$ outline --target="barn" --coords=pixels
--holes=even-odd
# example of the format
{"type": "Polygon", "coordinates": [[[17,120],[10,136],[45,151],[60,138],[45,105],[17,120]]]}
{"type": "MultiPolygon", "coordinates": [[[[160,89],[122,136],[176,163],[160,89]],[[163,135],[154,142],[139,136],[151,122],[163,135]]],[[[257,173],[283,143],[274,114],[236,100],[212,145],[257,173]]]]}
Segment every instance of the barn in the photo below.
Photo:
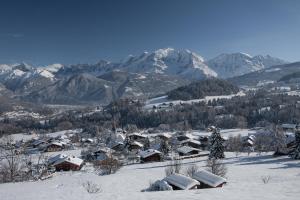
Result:
{"type": "Polygon", "coordinates": [[[162,160],[162,153],[159,151],[152,149],[147,149],[149,150],[142,151],[139,153],[141,162],[158,162],[162,160]]]}
{"type": "Polygon", "coordinates": [[[224,178],[211,173],[205,170],[202,170],[195,173],[194,172],[193,179],[194,179],[200,182],[200,187],[198,188],[212,188],[221,187],[226,183],[226,179],[224,178]]]}
{"type": "Polygon", "coordinates": [[[171,187],[172,185],[173,190],[188,190],[195,189],[199,188],[200,184],[198,181],[192,178],[179,174],[172,174],[163,179],[163,181],[166,181],[171,187]]]}
{"type": "Polygon", "coordinates": [[[134,141],[129,144],[128,149],[129,151],[138,150],[142,149],[144,145],[141,143],[137,141],[134,141]]]}

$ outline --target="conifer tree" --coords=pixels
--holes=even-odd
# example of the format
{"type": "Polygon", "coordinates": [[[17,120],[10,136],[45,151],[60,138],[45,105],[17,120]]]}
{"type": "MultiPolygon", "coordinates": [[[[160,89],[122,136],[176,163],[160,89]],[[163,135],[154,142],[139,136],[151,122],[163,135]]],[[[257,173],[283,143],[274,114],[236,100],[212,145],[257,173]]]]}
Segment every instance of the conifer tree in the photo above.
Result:
{"type": "Polygon", "coordinates": [[[298,125],[296,129],[295,136],[295,141],[296,145],[295,148],[291,154],[291,157],[294,159],[300,159],[300,126],[298,125]]]}
{"type": "Polygon", "coordinates": [[[225,158],[224,151],[225,149],[223,143],[223,138],[221,136],[220,131],[216,128],[214,128],[212,135],[210,137],[210,150],[209,159],[221,159],[225,158]]]}

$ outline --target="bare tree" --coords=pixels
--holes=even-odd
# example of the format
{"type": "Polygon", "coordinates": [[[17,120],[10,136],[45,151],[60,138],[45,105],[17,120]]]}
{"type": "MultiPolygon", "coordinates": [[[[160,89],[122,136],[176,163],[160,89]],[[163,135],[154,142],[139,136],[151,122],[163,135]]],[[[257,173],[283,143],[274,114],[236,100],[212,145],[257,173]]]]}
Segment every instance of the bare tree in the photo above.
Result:
{"type": "Polygon", "coordinates": [[[98,185],[94,183],[91,181],[87,181],[83,183],[82,184],[82,185],[86,190],[88,193],[98,193],[102,192],[102,188],[98,185]]]}
{"type": "Polygon", "coordinates": [[[193,177],[194,174],[198,171],[199,171],[199,167],[197,165],[193,164],[189,166],[186,168],[186,173],[189,177],[193,177]]]}
{"type": "Polygon", "coordinates": [[[112,174],[119,170],[120,169],[122,165],[118,159],[114,158],[112,154],[110,153],[108,158],[102,161],[95,161],[94,164],[94,168],[99,171],[101,175],[107,175],[112,174]]]}
{"type": "Polygon", "coordinates": [[[230,151],[235,152],[236,156],[236,158],[243,149],[243,144],[242,139],[240,134],[237,136],[233,136],[229,137],[228,141],[227,142],[227,150],[230,151]]]}
{"type": "Polygon", "coordinates": [[[13,138],[10,136],[4,136],[0,142],[0,159],[3,159],[0,163],[0,177],[2,182],[12,182],[17,181],[18,177],[20,179],[22,169],[24,169],[24,164],[22,160],[22,157],[18,152],[14,144],[13,138]]]}
{"type": "Polygon", "coordinates": [[[175,160],[171,161],[169,165],[165,168],[165,172],[166,176],[168,176],[175,173],[180,173],[182,166],[181,160],[179,159],[173,159],[175,160]]]}
{"type": "Polygon", "coordinates": [[[213,159],[208,159],[207,162],[207,170],[214,174],[225,178],[226,177],[227,169],[225,165],[222,161],[223,160],[217,159],[211,158],[213,159]]]}

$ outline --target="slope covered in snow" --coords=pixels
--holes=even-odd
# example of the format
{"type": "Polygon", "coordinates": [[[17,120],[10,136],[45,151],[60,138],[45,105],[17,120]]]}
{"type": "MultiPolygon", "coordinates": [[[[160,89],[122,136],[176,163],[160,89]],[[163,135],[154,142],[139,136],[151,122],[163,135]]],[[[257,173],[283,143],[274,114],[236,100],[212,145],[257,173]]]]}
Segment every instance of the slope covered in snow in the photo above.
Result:
{"type": "Polygon", "coordinates": [[[253,57],[247,54],[243,53],[233,53],[231,54],[222,54],[212,59],[207,61],[206,64],[218,73],[218,77],[222,78],[226,78],[238,76],[245,74],[263,69],[271,66],[284,64],[287,63],[286,61],[276,58],[269,56],[270,55],[264,56],[260,55],[256,56],[253,57]]]}
{"type": "MultiPolygon", "coordinates": [[[[287,157],[273,157],[269,154],[264,154],[259,156],[254,153],[248,157],[245,153],[237,157],[234,153],[226,153],[226,157],[225,162],[228,169],[227,177],[228,183],[221,188],[211,189],[186,190],[155,192],[140,192],[149,186],[149,182],[164,178],[165,176],[165,167],[170,163],[166,162],[143,164],[135,164],[122,167],[116,174],[104,176],[98,176],[90,169],[86,167],[79,172],[59,172],[52,178],[43,181],[18,183],[0,184],[0,193],[1,199],[10,200],[27,200],[38,199],[51,200],[55,199],[90,200],[96,199],[117,200],[171,199],[176,200],[188,199],[195,200],[203,199],[210,200],[238,200],[242,199],[247,200],[259,199],[270,200],[278,199],[283,200],[294,200],[298,199],[300,194],[299,167],[299,161],[292,160],[287,157]],[[84,189],[83,184],[87,181],[91,181],[101,186],[102,191],[95,194],[90,194],[84,189]],[[263,183],[262,176],[270,176],[270,181],[266,184],[263,183]]],[[[182,170],[192,164],[198,165],[201,169],[205,169],[206,157],[197,158],[184,160],[182,170]]]]}

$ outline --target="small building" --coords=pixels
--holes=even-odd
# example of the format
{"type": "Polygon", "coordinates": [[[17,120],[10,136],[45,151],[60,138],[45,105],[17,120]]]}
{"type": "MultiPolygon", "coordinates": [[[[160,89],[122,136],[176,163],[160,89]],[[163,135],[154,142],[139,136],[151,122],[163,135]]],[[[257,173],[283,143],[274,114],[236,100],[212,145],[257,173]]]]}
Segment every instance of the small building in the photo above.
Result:
{"type": "Polygon", "coordinates": [[[290,132],[295,132],[296,128],[297,125],[295,124],[282,124],[281,126],[283,130],[283,131],[290,132]]]}
{"type": "Polygon", "coordinates": [[[149,150],[142,151],[139,153],[141,162],[158,162],[162,160],[162,153],[159,151],[152,149],[147,149],[149,150]]]}
{"type": "Polygon", "coordinates": [[[48,165],[52,165],[56,162],[61,159],[63,159],[69,156],[65,155],[66,154],[59,154],[54,156],[53,156],[48,159],[48,165]]]}
{"type": "Polygon", "coordinates": [[[212,188],[221,187],[225,184],[227,180],[224,178],[211,173],[205,170],[202,170],[195,173],[194,172],[193,179],[194,179],[200,182],[200,187],[198,188],[212,188]]]}
{"type": "Polygon", "coordinates": [[[179,135],[176,137],[178,141],[182,141],[190,139],[192,139],[192,136],[189,134],[182,134],[180,135],[179,135]]]}
{"type": "Polygon", "coordinates": [[[193,139],[189,139],[187,140],[181,141],[180,144],[184,146],[189,146],[195,148],[201,148],[201,142],[193,139]]]}
{"type": "Polygon", "coordinates": [[[128,144],[128,149],[129,151],[138,150],[142,149],[144,145],[141,143],[137,141],[132,141],[134,142],[130,142],[129,146],[128,144]]]}
{"type": "Polygon", "coordinates": [[[162,140],[168,141],[172,136],[168,133],[160,133],[156,135],[156,138],[158,138],[162,140]]]}
{"type": "Polygon", "coordinates": [[[187,146],[183,146],[179,148],[178,147],[177,151],[180,157],[181,156],[185,156],[199,154],[200,150],[192,147],[187,146]]]}
{"type": "Polygon", "coordinates": [[[143,135],[140,133],[130,133],[132,134],[128,134],[127,137],[128,137],[130,141],[142,141],[146,140],[147,136],[143,135]]]}
{"type": "Polygon", "coordinates": [[[113,149],[115,151],[122,151],[123,150],[125,145],[124,144],[123,142],[116,142],[111,145],[111,149],[113,149]]]}
{"type": "Polygon", "coordinates": [[[83,165],[83,160],[74,156],[68,156],[59,159],[54,163],[53,164],[54,168],[55,166],[56,171],[76,171],[80,170],[83,165]]]}
{"type": "Polygon", "coordinates": [[[65,145],[63,143],[59,142],[53,142],[49,144],[45,147],[45,151],[47,152],[51,152],[62,151],[64,149],[65,145]]]}
{"type": "Polygon", "coordinates": [[[196,180],[186,176],[179,174],[172,174],[163,179],[165,181],[171,186],[172,186],[173,190],[187,190],[196,189],[200,187],[200,183],[196,180]]]}

